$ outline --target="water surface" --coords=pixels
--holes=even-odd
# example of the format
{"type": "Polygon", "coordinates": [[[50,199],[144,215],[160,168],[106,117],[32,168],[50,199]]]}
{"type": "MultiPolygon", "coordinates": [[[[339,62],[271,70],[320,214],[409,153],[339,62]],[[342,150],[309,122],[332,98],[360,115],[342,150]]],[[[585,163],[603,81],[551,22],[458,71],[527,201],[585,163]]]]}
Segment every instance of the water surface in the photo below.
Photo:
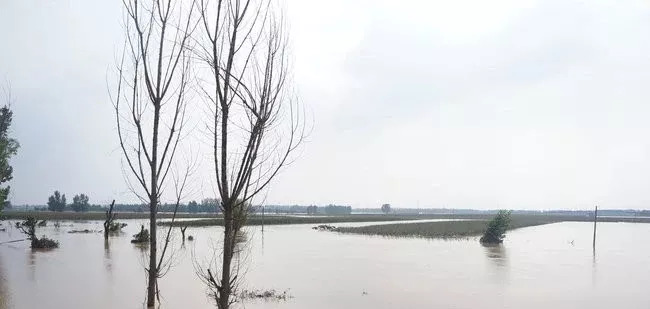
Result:
{"type": "MultiPolygon", "coordinates": [[[[249,228],[244,288],[287,290],[294,298],[281,302],[247,302],[239,305],[244,308],[546,308],[650,308],[650,296],[646,289],[650,284],[650,244],[645,237],[650,234],[650,224],[632,223],[599,223],[597,251],[592,251],[592,224],[579,221],[524,228],[510,232],[503,246],[482,247],[476,239],[453,241],[410,238],[390,238],[314,231],[311,225],[286,225],[249,228]]],[[[141,220],[125,220],[129,225],[125,234],[104,242],[102,233],[84,234],[67,234],[72,229],[102,230],[100,221],[75,222],[65,221],[59,229],[50,226],[38,230],[61,242],[61,248],[45,252],[30,250],[27,241],[0,245],[0,308],[144,308],[146,278],[143,267],[148,249],[130,244],[130,236],[138,231],[141,220]]],[[[222,231],[220,227],[188,228],[186,233],[195,237],[196,241],[181,243],[179,229],[174,230],[172,266],[160,282],[162,308],[214,308],[205,286],[196,273],[197,267],[204,266],[214,257],[222,231]]],[[[6,232],[0,232],[0,241],[25,238],[5,221],[6,232]]]]}

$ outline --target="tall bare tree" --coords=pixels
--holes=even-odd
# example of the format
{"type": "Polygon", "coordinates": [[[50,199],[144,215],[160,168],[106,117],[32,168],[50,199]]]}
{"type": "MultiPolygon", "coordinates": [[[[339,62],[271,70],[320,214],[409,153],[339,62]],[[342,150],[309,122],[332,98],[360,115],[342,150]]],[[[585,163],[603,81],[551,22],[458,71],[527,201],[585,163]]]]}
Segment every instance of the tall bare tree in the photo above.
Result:
{"type": "Polygon", "coordinates": [[[200,75],[200,89],[205,102],[211,107],[211,118],[208,125],[211,131],[216,185],[219,193],[224,219],[223,247],[220,262],[216,262],[214,273],[209,266],[203,276],[213,292],[218,308],[225,309],[235,302],[238,282],[236,250],[253,198],[265,190],[280,170],[290,162],[293,153],[305,138],[305,126],[304,115],[290,83],[290,69],[287,52],[286,30],[280,11],[271,0],[197,0],[202,28],[201,34],[196,36],[196,54],[206,72],[200,75]]]}
{"type": "Polygon", "coordinates": [[[149,227],[150,231],[149,260],[147,271],[147,307],[154,306],[158,288],[157,281],[160,276],[169,237],[168,232],[162,252],[158,255],[157,236],[157,213],[168,176],[174,164],[185,121],[190,64],[188,49],[191,33],[197,24],[192,22],[193,1],[189,4],[173,0],[123,0],[125,15],[125,47],[118,69],[118,80],[116,93],[112,98],[115,109],[118,135],[128,172],[127,183],[133,192],[149,206],[149,227]]]}

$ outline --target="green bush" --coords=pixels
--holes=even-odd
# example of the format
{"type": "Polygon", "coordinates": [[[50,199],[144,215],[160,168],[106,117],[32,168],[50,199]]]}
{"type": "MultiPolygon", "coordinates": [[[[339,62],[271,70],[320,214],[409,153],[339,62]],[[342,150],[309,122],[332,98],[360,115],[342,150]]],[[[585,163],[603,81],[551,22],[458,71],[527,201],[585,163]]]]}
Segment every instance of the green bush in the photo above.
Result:
{"type": "Polygon", "coordinates": [[[481,243],[494,244],[502,243],[505,236],[505,232],[510,228],[511,222],[511,211],[504,210],[500,210],[494,218],[489,222],[486,230],[480,240],[481,243]]]}
{"type": "Polygon", "coordinates": [[[131,241],[131,243],[148,243],[149,239],[149,233],[148,229],[146,229],[145,230],[144,225],[141,226],[141,231],[133,236],[133,238],[131,241]]]}

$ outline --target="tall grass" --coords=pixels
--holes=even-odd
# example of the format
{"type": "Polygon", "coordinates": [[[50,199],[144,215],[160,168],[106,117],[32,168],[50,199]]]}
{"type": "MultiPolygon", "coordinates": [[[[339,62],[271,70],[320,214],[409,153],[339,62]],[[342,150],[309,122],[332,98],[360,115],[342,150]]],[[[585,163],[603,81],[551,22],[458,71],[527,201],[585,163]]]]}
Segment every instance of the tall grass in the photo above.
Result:
{"type": "MultiPolygon", "coordinates": [[[[414,237],[437,238],[467,238],[482,235],[485,231],[489,221],[481,220],[469,220],[467,221],[454,221],[424,222],[393,224],[387,224],[358,227],[340,227],[336,229],[337,232],[370,235],[375,235],[395,237],[414,237]]],[[[531,226],[540,225],[562,221],[551,217],[539,216],[513,216],[511,224],[509,229],[513,229],[531,226]]]]}

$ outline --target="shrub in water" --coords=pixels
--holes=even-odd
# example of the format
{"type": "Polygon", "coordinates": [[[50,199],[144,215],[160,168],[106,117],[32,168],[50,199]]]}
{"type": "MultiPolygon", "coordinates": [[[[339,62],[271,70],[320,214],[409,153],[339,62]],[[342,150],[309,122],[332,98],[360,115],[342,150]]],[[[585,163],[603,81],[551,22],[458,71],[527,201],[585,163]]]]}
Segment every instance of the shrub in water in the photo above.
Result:
{"type": "Polygon", "coordinates": [[[494,218],[489,222],[486,230],[484,234],[480,239],[480,243],[493,244],[497,244],[502,243],[505,237],[505,233],[509,227],[511,222],[511,211],[500,210],[494,218]]]}
{"type": "MultiPolygon", "coordinates": [[[[29,218],[21,223],[16,223],[16,227],[20,229],[23,233],[27,235],[29,240],[31,241],[31,249],[45,249],[58,248],[60,244],[56,241],[52,240],[45,237],[40,238],[40,239],[36,237],[36,231],[37,221],[33,217],[29,217],[29,218]]],[[[40,222],[37,226],[42,226],[40,222]]]]}
{"type": "Polygon", "coordinates": [[[147,243],[149,240],[149,231],[143,227],[145,226],[143,224],[141,227],[141,231],[133,236],[133,238],[131,241],[131,243],[147,243]]]}

